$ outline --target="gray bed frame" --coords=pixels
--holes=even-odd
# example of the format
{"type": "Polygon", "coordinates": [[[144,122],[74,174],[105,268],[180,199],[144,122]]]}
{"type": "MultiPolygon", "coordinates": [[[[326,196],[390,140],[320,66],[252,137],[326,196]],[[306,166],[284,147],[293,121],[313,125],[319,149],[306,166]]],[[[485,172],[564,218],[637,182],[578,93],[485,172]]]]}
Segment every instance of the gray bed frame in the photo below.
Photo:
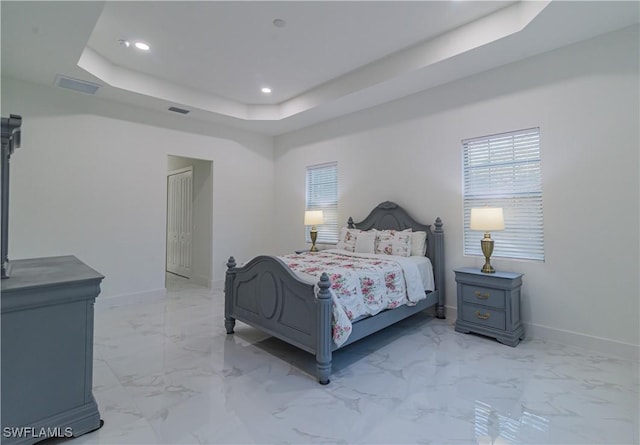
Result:
{"type": "MultiPolygon", "coordinates": [[[[276,256],[258,256],[239,268],[232,256],[228,259],[225,283],[225,326],[227,334],[233,334],[237,319],[316,356],[316,377],[320,384],[329,384],[332,362],[332,352],[338,349],[332,338],[332,301],[329,289],[331,284],[327,274],[323,273],[318,283],[319,290],[316,297],[315,285],[301,280],[276,256]]],[[[444,271],[444,235],[440,218],[436,219],[434,226],[418,223],[400,206],[387,200],[375,207],[362,222],[354,223],[351,217],[348,223],[350,228],[383,230],[388,229],[403,230],[409,228],[427,233],[427,249],[426,256],[430,258],[434,270],[435,290],[427,293],[427,297],[413,306],[401,306],[355,322],[352,327],[352,332],[341,348],[430,307],[435,306],[436,318],[445,318],[444,271]]]]}

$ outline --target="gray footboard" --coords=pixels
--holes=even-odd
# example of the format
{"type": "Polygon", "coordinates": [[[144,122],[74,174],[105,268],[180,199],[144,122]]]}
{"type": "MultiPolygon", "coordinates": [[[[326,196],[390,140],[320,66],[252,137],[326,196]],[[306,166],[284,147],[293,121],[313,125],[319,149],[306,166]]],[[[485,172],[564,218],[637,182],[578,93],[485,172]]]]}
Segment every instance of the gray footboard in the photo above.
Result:
{"type": "MultiPolygon", "coordinates": [[[[237,267],[233,256],[228,260],[225,287],[225,326],[228,334],[232,334],[237,319],[297,347],[315,355],[317,379],[322,384],[329,384],[332,367],[332,351],[338,349],[332,338],[332,301],[329,289],[331,285],[328,275],[323,273],[318,283],[319,290],[316,298],[315,285],[300,280],[279,258],[270,256],[258,256],[242,267],[237,267]]],[[[442,302],[440,292],[435,291],[428,294],[426,299],[413,306],[402,306],[353,323],[351,335],[343,347],[432,306],[436,306],[442,302]]]]}
{"type": "Polygon", "coordinates": [[[330,283],[328,276],[324,273],[318,283],[319,291],[316,299],[315,285],[300,280],[293,273],[280,259],[272,256],[258,256],[242,267],[237,267],[233,256],[228,260],[225,284],[225,327],[228,334],[233,333],[235,321],[239,320],[315,355],[317,366],[317,376],[320,384],[327,384],[331,373],[332,345],[331,295],[329,291],[330,283]]]}

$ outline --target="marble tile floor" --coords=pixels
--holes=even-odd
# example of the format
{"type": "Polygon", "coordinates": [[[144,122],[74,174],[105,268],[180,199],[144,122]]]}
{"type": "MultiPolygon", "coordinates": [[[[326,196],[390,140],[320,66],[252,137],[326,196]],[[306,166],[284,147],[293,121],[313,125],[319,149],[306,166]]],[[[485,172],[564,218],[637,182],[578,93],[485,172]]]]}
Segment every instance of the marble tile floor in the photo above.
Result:
{"type": "Polygon", "coordinates": [[[331,384],[323,387],[314,381],[314,357],[238,322],[235,335],[226,335],[223,325],[223,295],[174,276],[167,280],[167,300],[95,310],[94,393],[105,425],[98,431],[59,443],[80,444],[522,444],[637,444],[639,440],[639,396],[638,363],[560,344],[527,339],[514,349],[486,337],[455,333],[451,320],[438,320],[424,312],[335,353],[331,384]]]}

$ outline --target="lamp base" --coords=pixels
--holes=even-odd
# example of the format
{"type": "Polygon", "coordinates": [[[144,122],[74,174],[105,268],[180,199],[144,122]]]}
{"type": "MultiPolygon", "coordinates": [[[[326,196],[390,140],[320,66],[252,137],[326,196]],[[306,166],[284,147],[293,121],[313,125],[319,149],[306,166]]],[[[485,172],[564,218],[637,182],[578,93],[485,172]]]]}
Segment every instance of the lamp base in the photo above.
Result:
{"type": "Polygon", "coordinates": [[[495,269],[491,266],[490,261],[490,257],[493,251],[494,245],[494,241],[490,237],[490,233],[485,233],[484,237],[481,241],[481,248],[483,253],[485,257],[485,263],[480,272],[487,273],[495,273],[495,269]]]}
{"type": "Polygon", "coordinates": [[[494,273],[496,272],[494,268],[491,265],[488,258],[486,258],[486,261],[484,265],[481,270],[481,272],[486,273],[494,273]]]}
{"type": "Polygon", "coordinates": [[[312,243],[312,245],[310,249],[310,252],[318,252],[318,249],[315,244],[317,239],[317,230],[314,225],[310,231],[310,236],[312,243]]]}

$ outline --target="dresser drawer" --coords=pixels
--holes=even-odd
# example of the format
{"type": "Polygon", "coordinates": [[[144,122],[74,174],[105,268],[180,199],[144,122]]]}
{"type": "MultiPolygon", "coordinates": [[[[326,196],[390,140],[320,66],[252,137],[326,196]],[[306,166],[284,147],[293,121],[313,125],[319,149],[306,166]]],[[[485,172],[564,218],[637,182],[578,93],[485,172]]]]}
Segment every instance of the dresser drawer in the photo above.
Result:
{"type": "Polygon", "coordinates": [[[505,309],[505,292],[502,290],[493,289],[471,285],[466,285],[462,285],[462,298],[464,302],[472,303],[491,307],[505,309]]]}
{"type": "Polygon", "coordinates": [[[506,323],[505,312],[500,310],[496,310],[492,308],[467,304],[464,304],[462,308],[462,319],[468,322],[498,329],[503,330],[506,328],[506,323]]]}

